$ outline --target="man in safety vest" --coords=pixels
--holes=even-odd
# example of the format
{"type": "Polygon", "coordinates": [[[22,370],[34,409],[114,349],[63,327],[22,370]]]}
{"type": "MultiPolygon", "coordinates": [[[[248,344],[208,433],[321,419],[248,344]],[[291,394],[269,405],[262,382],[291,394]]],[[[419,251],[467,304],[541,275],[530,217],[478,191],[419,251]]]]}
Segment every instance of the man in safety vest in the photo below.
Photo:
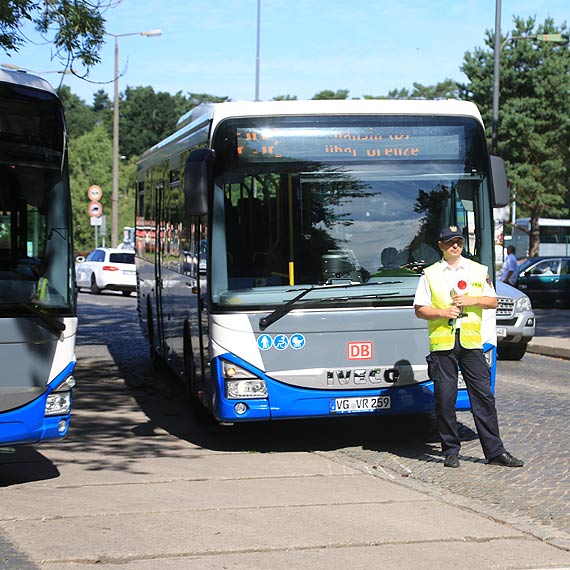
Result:
{"type": "Polygon", "coordinates": [[[418,284],[414,301],[416,317],[428,320],[430,354],[426,357],[429,377],[434,380],[434,386],[438,427],[446,467],[459,467],[460,440],[457,427],[456,404],[458,385],[458,366],[460,368],[468,390],[474,420],[484,454],[490,464],[511,467],[522,467],[524,463],[507,452],[500,437],[495,401],[490,385],[490,370],[482,351],[482,309],[496,309],[497,298],[486,267],[462,256],[463,244],[463,231],[455,225],[442,229],[438,243],[444,259],[426,268],[418,284]]]}

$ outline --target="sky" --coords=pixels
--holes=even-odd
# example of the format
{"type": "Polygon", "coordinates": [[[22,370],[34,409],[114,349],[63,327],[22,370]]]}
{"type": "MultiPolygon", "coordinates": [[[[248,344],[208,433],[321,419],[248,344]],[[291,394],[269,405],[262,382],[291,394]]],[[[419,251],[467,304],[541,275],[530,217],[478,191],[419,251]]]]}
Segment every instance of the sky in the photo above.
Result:
{"type": "MultiPolygon", "coordinates": [[[[260,0],[260,47],[259,99],[267,100],[280,95],[293,95],[306,100],[322,90],[349,90],[349,97],[387,94],[391,89],[412,88],[414,82],[432,86],[448,78],[461,82],[467,79],[460,70],[465,53],[484,46],[485,30],[494,30],[496,0],[281,0],[260,0]]],[[[258,0],[120,0],[119,4],[105,13],[106,29],[110,34],[128,34],[157,29],[163,31],[160,37],[127,36],[119,38],[119,88],[151,85],[158,92],[205,93],[237,100],[255,99],[256,72],[258,0]]],[[[76,94],[91,105],[95,91],[103,88],[113,99],[114,61],[114,38],[109,36],[100,54],[102,61],[91,70],[87,81],[54,72],[62,67],[49,44],[41,44],[41,38],[30,28],[25,28],[27,36],[35,41],[10,56],[0,50],[0,61],[40,73],[56,87],[62,81],[76,94]]],[[[501,0],[501,30],[503,35],[513,27],[513,16],[534,17],[539,24],[550,16],[558,26],[569,21],[569,0],[501,0]]]]}

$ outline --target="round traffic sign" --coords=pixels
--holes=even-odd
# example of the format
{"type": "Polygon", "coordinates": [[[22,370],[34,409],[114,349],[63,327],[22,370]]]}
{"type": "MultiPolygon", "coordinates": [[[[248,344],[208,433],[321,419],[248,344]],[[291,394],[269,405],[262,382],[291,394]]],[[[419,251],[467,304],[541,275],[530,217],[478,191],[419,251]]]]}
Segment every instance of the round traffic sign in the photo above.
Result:
{"type": "Polygon", "coordinates": [[[89,204],[88,209],[89,215],[92,217],[99,217],[102,215],[103,211],[102,205],[99,202],[93,201],[89,204]]]}
{"type": "Polygon", "coordinates": [[[98,201],[101,199],[102,195],[102,190],[99,186],[95,185],[93,185],[89,187],[88,192],[88,198],[93,201],[98,201]]]}

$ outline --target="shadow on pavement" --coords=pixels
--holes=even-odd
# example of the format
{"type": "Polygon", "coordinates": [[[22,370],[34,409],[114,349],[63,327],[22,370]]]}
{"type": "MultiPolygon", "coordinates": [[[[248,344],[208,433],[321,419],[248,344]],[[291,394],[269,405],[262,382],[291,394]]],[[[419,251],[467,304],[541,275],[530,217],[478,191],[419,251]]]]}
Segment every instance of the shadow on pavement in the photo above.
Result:
{"type": "MultiPolygon", "coordinates": [[[[155,457],[188,454],[187,442],[208,450],[263,452],[323,451],[354,447],[392,452],[404,457],[424,458],[431,461],[440,456],[433,416],[356,416],[331,419],[288,420],[220,426],[215,423],[201,424],[197,422],[179,381],[167,370],[156,371],[151,366],[146,342],[139,328],[135,298],[114,299],[111,306],[99,297],[95,305],[92,296],[81,296],[78,348],[85,347],[90,359],[79,360],[76,374],[78,382],[73,406],[82,412],[75,417],[65,446],[99,454],[104,458],[90,469],[122,469],[119,457],[126,461],[147,456],[155,457]],[[153,439],[166,433],[175,437],[166,444],[155,445],[153,439]],[[100,361],[94,360],[93,353],[102,353],[100,361]]],[[[462,439],[469,440],[477,437],[468,427],[462,425],[462,439]]]]}
{"type": "Polygon", "coordinates": [[[6,487],[14,485],[47,480],[59,477],[60,473],[56,466],[33,446],[29,445],[22,445],[11,448],[0,448],[0,487],[6,487]]]}

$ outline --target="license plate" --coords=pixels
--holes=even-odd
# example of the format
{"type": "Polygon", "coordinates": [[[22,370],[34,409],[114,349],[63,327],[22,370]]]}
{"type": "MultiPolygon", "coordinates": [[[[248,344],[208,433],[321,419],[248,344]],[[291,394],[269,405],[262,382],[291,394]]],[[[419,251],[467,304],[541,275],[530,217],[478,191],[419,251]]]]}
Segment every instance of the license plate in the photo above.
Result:
{"type": "Polygon", "coordinates": [[[123,270],[123,274],[126,275],[134,275],[136,274],[136,270],[123,270]]]}
{"type": "Polygon", "coordinates": [[[500,337],[505,337],[507,336],[507,332],[505,327],[497,327],[496,330],[497,336],[500,337]]]}
{"type": "Polygon", "coordinates": [[[374,396],[372,397],[346,398],[338,398],[330,400],[330,413],[333,414],[349,413],[368,412],[372,412],[378,410],[389,409],[391,406],[391,396],[374,396]]]}

